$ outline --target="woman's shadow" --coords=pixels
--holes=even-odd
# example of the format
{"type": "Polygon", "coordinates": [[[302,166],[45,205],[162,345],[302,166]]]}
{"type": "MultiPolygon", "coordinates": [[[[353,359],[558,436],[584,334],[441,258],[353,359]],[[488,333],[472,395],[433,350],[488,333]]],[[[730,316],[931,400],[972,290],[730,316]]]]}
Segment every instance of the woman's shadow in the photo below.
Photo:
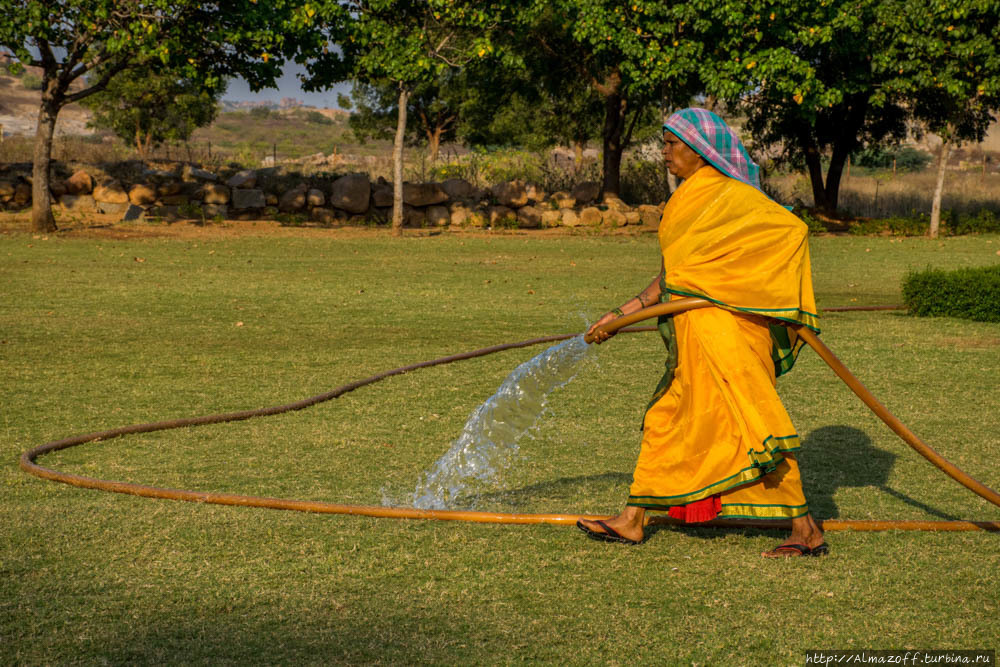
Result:
{"type": "Polygon", "coordinates": [[[869,437],[861,430],[847,426],[825,426],[810,432],[802,444],[802,453],[799,457],[804,491],[812,514],[819,519],[841,517],[834,497],[838,489],[846,487],[873,487],[893,497],[936,517],[947,519],[955,518],[888,486],[888,479],[897,455],[874,447],[869,437]]]}

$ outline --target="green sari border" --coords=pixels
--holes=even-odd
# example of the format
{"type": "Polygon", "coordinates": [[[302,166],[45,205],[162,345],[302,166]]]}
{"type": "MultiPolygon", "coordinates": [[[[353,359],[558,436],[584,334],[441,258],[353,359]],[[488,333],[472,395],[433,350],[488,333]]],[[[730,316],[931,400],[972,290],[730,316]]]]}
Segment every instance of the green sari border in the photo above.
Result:
{"type": "Polygon", "coordinates": [[[728,310],[758,314],[785,322],[803,325],[818,334],[820,330],[818,327],[819,315],[799,308],[751,308],[734,306],[700,293],[683,290],[662,283],[667,293],[685,297],[702,298],[728,310]],[[773,314],[779,312],[787,312],[790,311],[802,314],[802,318],[784,317],[773,314]]]}

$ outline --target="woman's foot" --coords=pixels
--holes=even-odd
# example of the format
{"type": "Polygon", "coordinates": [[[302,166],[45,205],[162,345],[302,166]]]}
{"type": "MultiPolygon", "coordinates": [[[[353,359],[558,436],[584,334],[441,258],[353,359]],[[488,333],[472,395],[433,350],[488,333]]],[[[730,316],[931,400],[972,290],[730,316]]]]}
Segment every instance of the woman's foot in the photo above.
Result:
{"type": "Polygon", "coordinates": [[[645,512],[644,508],[629,506],[618,516],[605,520],[593,520],[581,519],[577,522],[577,526],[592,538],[634,544],[641,543],[645,537],[643,528],[645,512]]]}
{"type": "Polygon", "coordinates": [[[802,556],[823,556],[829,554],[829,549],[824,540],[823,532],[813,519],[809,513],[804,516],[792,520],[792,532],[788,539],[780,545],[769,551],[762,552],[762,557],[769,558],[782,558],[802,556]]]}

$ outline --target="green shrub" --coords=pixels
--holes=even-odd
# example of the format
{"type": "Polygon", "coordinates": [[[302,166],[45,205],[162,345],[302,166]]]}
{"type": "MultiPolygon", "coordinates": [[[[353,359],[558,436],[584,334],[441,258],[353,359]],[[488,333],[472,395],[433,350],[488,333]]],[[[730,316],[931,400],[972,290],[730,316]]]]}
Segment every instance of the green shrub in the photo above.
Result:
{"type": "Polygon", "coordinates": [[[32,73],[28,72],[23,75],[20,80],[23,87],[28,90],[41,90],[43,83],[42,78],[32,73]]]}
{"type": "Polygon", "coordinates": [[[952,271],[930,269],[910,274],[904,279],[903,288],[904,301],[912,314],[923,316],[945,316],[962,318],[977,321],[1000,322],[1000,264],[988,267],[960,269],[952,271]]]}
{"type": "Polygon", "coordinates": [[[857,166],[874,170],[891,170],[895,159],[897,172],[910,172],[921,171],[933,160],[932,155],[909,146],[904,146],[891,150],[886,150],[879,148],[868,148],[853,155],[853,161],[857,166]]]}

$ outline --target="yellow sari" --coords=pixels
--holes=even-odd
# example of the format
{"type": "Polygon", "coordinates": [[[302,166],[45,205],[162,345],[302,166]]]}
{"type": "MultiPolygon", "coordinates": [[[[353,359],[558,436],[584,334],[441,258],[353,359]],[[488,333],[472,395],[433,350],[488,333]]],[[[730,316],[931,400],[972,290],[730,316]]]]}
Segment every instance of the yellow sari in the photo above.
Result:
{"type": "Polygon", "coordinates": [[[668,350],[668,369],[645,416],[643,439],[628,504],[662,510],[690,522],[715,518],[794,518],[808,513],[794,452],[800,448],[799,438],[775,390],[776,377],[791,368],[801,343],[783,323],[803,324],[815,330],[818,320],[813,293],[805,224],[754,187],[728,177],[711,167],[702,167],[679,187],[665,208],[659,232],[664,270],[662,300],[694,296],[709,299],[719,307],[686,312],[659,322],[668,350]]]}

